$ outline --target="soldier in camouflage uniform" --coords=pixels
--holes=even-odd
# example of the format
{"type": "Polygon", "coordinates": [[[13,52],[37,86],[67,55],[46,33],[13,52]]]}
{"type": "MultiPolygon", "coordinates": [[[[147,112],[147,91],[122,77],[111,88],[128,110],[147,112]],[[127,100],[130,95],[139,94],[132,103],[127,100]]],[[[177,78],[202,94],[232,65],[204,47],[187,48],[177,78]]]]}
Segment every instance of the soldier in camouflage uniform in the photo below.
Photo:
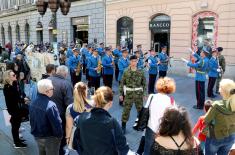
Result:
{"type": "Polygon", "coordinates": [[[222,47],[218,47],[217,49],[218,53],[218,58],[219,68],[221,71],[219,74],[219,75],[216,81],[216,92],[218,95],[219,89],[219,84],[225,71],[226,65],[226,64],[224,56],[220,53],[224,50],[223,49],[222,47]]]}
{"type": "MultiPolygon", "coordinates": [[[[146,81],[143,70],[138,70],[137,67],[137,57],[134,55],[130,57],[130,67],[124,72],[123,77],[120,84],[119,88],[120,94],[125,94],[124,105],[122,116],[122,129],[125,135],[126,127],[126,122],[128,121],[130,113],[133,104],[134,102],[138,113],[140,111],[143,105],[143,97],[145,97],[146,93],[146,81]]],[[[123,96],[119,96],[120,100],[123,100],[123,96]]]]}

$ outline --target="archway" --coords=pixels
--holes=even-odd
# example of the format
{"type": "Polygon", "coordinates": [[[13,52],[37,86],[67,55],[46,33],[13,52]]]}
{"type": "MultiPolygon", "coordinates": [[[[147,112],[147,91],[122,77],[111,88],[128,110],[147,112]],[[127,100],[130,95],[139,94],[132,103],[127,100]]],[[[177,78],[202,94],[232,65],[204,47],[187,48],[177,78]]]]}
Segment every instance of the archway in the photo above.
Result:
{"type": "Polygon", "coordinates": [[[125,16],[126,17],[122,17],[117,20],[117,45],[121,45],[123,47],[127,47],[129,50],[129,52],[132,52],[133,48],[133,19],[129,17],[125,16]]]}
{"type": "Polygon", "coordinates": [[[30,28],[28,23],[26,23],[25,26],[25,41],[28,45],[30,41],[30,28]]]}
{"type": "Polygon", "coordinates": [[[16,41],[20,41],[20,27],[18,23],[16,26],[15,34],[16,32],[16,41]]]}
{"type": "Polygon", "coordinates": [[[8,38],[10,43],[12,44],[12,29],[10,25],[8,27],[8,38]]]}
{"type": "Polygon", "coordinates": [[[149,28],[151,31],[151,47],[155,49],[156,52],[161,52],[161,47],[166,46],[167,46],[167,53],[169,56],[170,42],[170,34],[171,20],[170,16],[169,16],[165,14],[157,14],[157,15],[153,17],[149,23],[149,28]]]}
{"type": "Polygon", "coordinates": [[[5,30],[3,26],[1,26],[1,33],[2,39],[1,37],[2,43],[3,48],[5,45],[5,30]]]}
{"type": "Polygon", "coordinates": [[[192,48],[195,50],[201,49],[205,44],[209,44],[212,48],[212,46],[217,47],[218,28],[218,16],[216,13],[208,11],[204,11],[206,12],[200,12],[193,16],[193,21],[192,40],[192,48]]]}

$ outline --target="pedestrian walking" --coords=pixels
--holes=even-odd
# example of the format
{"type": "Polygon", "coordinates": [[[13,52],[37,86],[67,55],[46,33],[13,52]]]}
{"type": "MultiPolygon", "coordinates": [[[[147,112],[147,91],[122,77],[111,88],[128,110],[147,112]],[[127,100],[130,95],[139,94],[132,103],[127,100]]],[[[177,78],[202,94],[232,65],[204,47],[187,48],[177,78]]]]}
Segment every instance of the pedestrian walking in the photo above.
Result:
{"type": "Polygon", "coordinates": [[[146,98],[146,80],[143,71],[137,69],[137,57],[134,55],[130,57],[130,67],[124,72],[123,77],[120,83],[119,90],[120,98],[119,96],[120,101],[124,101],[123,103],[124,109],[123,107],[122,118],[122,129],[124,134],[126,131],[126,124],[129,119],[130,111],[132,107],[133,103],[135,103],[135,108],[136,106],[137,113],[139,113],[143,105],[143,100],[145,96],[146,98]],[[125,97],[125,100],[122,94],[124,93],[125,97]]]}
{"type": "Polygon", "coordinates": [[[102,60],[103,72],[103,81],[104,85],[110,87],[112,90],[112,85],[113,79],[114,69],[115,65],[111,50],[109,48],[105,48],[106,53],[102,60]]]}
{"type": "Polygon", "coordinates": [[[39,151],[39,155],[50,155],[48,154],[55,155],[59,155],[59,151],[61,139],[63,135],[62,124],[59,111],[56,105],[50,98],[53,94],[54,89],[51,80],[45,79],[41,79],[43,80],[38,81],[37,85],[38,89],[38,95],[36,99],[30,104],[29,113],[30,111],[30,120],[31,132],[33,136],[34,136],[38,146],[39,151]]]}

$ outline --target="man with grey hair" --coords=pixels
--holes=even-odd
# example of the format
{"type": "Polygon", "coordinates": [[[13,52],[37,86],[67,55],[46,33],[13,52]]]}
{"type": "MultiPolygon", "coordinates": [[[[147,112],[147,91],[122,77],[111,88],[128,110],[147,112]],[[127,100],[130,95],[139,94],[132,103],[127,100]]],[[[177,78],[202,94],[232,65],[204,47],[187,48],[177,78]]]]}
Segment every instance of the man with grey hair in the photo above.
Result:
{"type": "Polygon", "coordinates": [[[58,155],[59,153],[59,148],[61,140],[63,134],[62,127],[62,122],[56,104],[49,98],[53,95],[53,91],[54,89],[51,80],[46,79],[42,79],[44,80],[40,80],[37,84],[38,90],[38,95],[36,99],[30,104],[29,109],[30,118],[31,132],[34,136],[39,148],[39,155],[49,154],[58,155]]]}
{"type": "Polygon", "coordinates": [[[65,115],[66,109],[69,104],[73,103],[73,87],[70,81],[69,82],[66,78],[68,75],[68,70],[67,66],[63,65],[60,66],[58,66],[56,70],[56,74],[55,74],[47,79],[49,79],[51,80],[54,88],[54,92],[52,97],[51,98],[52,101],[55,102],[59,110],[61,119],[62,120],[63,136],[62,140],[61,141],[60,154],[62,155],[62,154],[64,155],[64,151],[63,148],[66,144],[65,133],[65,123],[66,125],[65,115]]]}

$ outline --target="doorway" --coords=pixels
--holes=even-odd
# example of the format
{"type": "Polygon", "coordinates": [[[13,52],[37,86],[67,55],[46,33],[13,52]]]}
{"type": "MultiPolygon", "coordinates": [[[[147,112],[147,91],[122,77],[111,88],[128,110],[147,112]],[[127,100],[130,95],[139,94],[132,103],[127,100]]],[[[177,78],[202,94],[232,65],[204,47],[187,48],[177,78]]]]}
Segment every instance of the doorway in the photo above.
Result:
{"type": "Polygon", "coordinates": [[[169,56],[169,43],[170,37],[169,33],[154,33],[153,36],[154,47],[155,51],[159,53],[160,51],[161,53],[161,47],[166,46],[167,46],[167,53],[169,56]]]}
{"type": "Polygon", "coordinates": [[[79,31],[79,30],[75,24],[73,27],[73,32],[74,36],[73,39],[74,37],[74,42],[78,42],[78,44],[81,44],[81,47],[83,43],[88,43],[88,31],[79,31]]]}

